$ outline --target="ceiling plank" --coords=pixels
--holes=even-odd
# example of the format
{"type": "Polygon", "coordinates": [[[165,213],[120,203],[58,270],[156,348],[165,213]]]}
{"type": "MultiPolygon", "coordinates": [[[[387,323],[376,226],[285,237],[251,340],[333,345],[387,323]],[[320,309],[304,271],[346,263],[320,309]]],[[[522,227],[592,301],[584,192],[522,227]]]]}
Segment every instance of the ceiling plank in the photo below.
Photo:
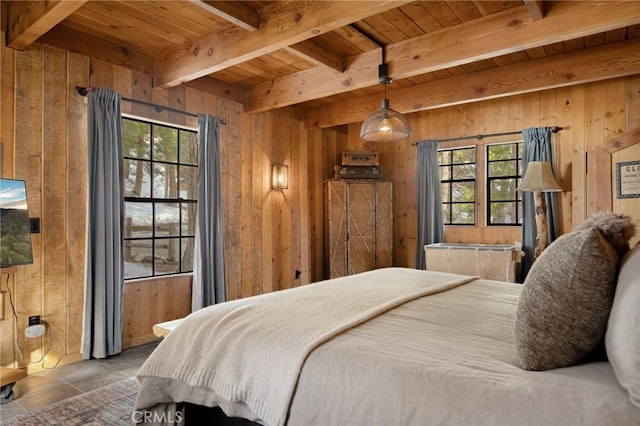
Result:
{"type": "Polygon", "coordinates": [[[83,5],[88,0],[78,1],[56,1],[46,0],[44,1],[32,1],[10,2],[8,6],[7,15],[8,22],[7,27],[7,46],[14,49],[23,50],[33,43],[44,34],[58,24],[83,5]]]}
{"type": "Polygon", "coordinates": [[[524,3],[528,10],[532,20],[535,21],[540,20],[544,18],[544,6],[543,1],[539,0],[524,0],[524,3]]]}
{"type": "MultiPolygon", "coordinates": [[[[430,82],[415,86],[389,91],[390,107],[402,113],[408,113],[507,96],[621,77],[640,73],[640,52],[637,48],[637,40],[626,41],[510,65],[502,67],[430,82]]],[[[381,95],[375,94],[307,110],[305,116],[306,127],[330,127],[343,124],[362,121],[375,110],[380,108],[381,95]]]]}
{"type": "Polygon", "coordinates": [[[349,14],[345,13],[343,2],[276,2],[262,10],[261,15],[264,21],[256,31],[250,32],[241,30],[212,34],[156,59],[154,85],[162,87],[169,87],[178,85],[183,82],[198,78],[303,41],[316,35],[324,33],[356,21],[385,11],[409,2],[405,0],[378,0],[370,1],[353,2],[349,4],[349,14]]]}
{"type": "MultiPolygon", "coordinates": [[[[640,22],[640,4],[635,2],[554,2],[547,12],[545,19],[533,22],[524,6],[449,28],[445,28],[416,38],[396,43],[387,47],[387,62],[389,66],[389,75],[395,79],[406,78],[541,46],[635,24],[640,22]]],[[[333,95],[378,84],[377,66],[380,60],[379,51],[372,51],[347,59],[344,73],[315,68],[247,88],[247,112],[258,112],[333,95]]]]}
{"type": "Polygon", "coordinates": [[[152,74],[153,70],[153,59],[152,57],[127,48],[61,25],[54,28],[42,36],[39,40],[40,42],[106,62],[147,74],[152,74]]]}

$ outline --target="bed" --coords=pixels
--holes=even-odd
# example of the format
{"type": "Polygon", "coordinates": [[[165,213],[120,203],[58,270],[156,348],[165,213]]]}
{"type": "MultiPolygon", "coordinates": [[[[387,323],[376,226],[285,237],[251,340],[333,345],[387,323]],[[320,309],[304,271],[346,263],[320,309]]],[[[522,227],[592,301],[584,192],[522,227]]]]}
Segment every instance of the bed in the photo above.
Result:
{"type": "MultiPolygon", "coordinates": [[[[215,407],[210,415],[223,416],[230,424],[307,425],[640,425],[639,381],[635,371],[628,374],[605,359],[583,358],[569,366],[530,372],[520,367],[516,330],[523,285],[452,274],[401,268],[386,268],[212,306],[191,314],[162,341],[137,374],[142,386],[136,401],[136,413],[152,413],[147,422],[201,424],[204,411],[194,408],[215,407]]],[[[635,285],[624,284],[625,302],[621,309],[611,308],[620,321],[632,321],[621,331],[637,339],[638,322],[637,301],[630,304],[628,298],[638,296],[640,253],[640,246],[627,254],[626,271],[614,270],[635,285]]],[[[622,339],[628,341],[624,335],[611,337],[611,342],[622,339]]],[[[632,353],[632,366],[638,366],[637,355],[632,353]]]]}

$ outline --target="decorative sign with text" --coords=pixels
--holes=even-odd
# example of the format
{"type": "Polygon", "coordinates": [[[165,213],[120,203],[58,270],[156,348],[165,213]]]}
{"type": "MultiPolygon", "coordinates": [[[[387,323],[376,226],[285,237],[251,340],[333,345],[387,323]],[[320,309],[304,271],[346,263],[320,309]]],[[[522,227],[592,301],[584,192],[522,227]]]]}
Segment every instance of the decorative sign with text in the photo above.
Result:
{"type": "Polygon", "coordinates": [[[640,161],[631,161],[625,162],[616,163],[616,180],[617,198],[636,198],[640,197],[640,161]]]}

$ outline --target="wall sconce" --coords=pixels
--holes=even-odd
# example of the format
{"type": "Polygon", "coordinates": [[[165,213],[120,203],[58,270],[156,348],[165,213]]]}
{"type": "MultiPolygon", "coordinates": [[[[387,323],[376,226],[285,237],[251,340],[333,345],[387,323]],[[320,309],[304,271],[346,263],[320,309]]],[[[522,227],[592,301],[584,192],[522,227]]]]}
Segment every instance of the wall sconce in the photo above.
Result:
{"type": "Polygon", "coordinates": [[[280,190],[284,189],[288,189],[288,166],[284,164],[278,163],[272,164],[272,189],[278,189],[280,190]]]}

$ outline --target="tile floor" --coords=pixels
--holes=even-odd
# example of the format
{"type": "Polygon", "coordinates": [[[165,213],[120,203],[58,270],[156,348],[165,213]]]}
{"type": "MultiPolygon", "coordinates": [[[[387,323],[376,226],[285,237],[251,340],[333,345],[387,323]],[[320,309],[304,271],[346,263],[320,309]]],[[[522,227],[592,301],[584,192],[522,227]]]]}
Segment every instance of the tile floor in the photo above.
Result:
{"type": "Polygon", "coordinates": [[[0,421],[5,420],[19,414],[40,409],[45,406],[109,384],[134,375],[142,364],[157,345],[157,343],[151,343],[146,345],[130,348],[111,358],[100,360],[96,359],[72,363],[47,371],[36,373],[18,381],[14,387],[14,400],[6,404],[0,405],[0,421]]]}

